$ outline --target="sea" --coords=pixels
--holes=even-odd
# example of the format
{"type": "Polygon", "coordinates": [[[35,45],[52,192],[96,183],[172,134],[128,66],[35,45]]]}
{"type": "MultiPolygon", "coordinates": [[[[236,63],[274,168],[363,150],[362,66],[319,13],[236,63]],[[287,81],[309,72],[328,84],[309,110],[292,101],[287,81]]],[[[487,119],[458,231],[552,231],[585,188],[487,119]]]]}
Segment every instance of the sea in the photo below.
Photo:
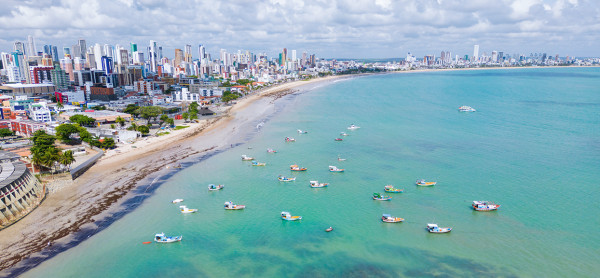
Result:
{"type": "Polygon", "coordinates": [[[136,209],[88,239],[29,270],[22,277],[466,277],[599,277],[600,262],[600,69],[596,68],[541,68],[414,72],[402,74],[384,74],[341,79],[287,96],[275,102],[276,112],[250,124],[252,130],[243,143],[180,170],[166,181],[136,209]],[[470,207],[474,200],[490,201],[502,205],[498,211],[477,212],[470,207]],[[182,242],[165,244],[153,243],[154,234],[163,232],[170,236],[183,235],[182,242]],[[391,201],[374,201],[372,193],[383,193],[386,185],[404,189],[404,193],[388,193],[391,201]],[[425,227],[429,222],[454,229],[448,234],[429,234],[425,227]],[[240,159],[244,153],[267,165],[258,168],[240,159]],[[225,201],[246,205],[244,210],[228,211],[223,208],[225,201]],[[381,222],[382,213],[404,218],[402,223],[381,222]],[[280,216],[282,210],[303,218],[299,221],[283,221],[280,216]],[[438,182],[434,187],[421,187],[414,185],[417,178],[438,182]],[[198,209],[198,213],[183,214],[178,211],[180,205],[198,209]],[[325,188],[311,188],[308,183],[313,180],[330,184],[325,188]],[[292,163],[307,168],[307,172],[290,172],[292,163]],[[208,184],[224,184],[222,191],[208,191],[208,184]],[[295,182],[279,182],[278,175],[296,177],[295,182]],[[471,105],[477,112],[458,112],[461,105],[471,105]],[[343,173],[328,172],[329,165],[345,169],[343,173]],[[296,142],[285,142],[284,137],[294,137],[296,142]],[[359,126],[355,131],[346,129],[351,124],[359,126]],[[176,198],[184,199],[183,203],[171,203],[176,198]],[[278,153],[267,153],[269,147],[278,153]]]}

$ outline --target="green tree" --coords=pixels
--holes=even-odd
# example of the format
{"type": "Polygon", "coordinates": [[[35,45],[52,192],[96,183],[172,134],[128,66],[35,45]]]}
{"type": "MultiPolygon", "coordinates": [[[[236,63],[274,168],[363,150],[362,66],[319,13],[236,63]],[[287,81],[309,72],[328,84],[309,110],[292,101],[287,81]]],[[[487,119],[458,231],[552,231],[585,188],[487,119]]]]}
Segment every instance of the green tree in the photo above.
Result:
{"type": "Polygon", "coordinates": [[[112,138],[104,138],[101,146],[105,149],[110,149],[114,148],[115,144],[114,139],[112,138]]]}
{"type": "Polygon", "coordinates": [[[182,112],[182,118],[183,118],[185,122],[187,122],[189,118],[189,114],[188,112],[184,112],[183,114],[182,112]]]}
{"type": "Polygon", "coordinates": [[[197,112],[190,112],[189,116],[190,120],[193,120],[198,119],[198,115],[197,112]]]}
{"type": "Polygon", "coordinates": [[[136,123],[133,123],[130,125],[131,126],[126,129],[129,130],[137,131],[138,126],[137,125],[136,123]]]}
{"type": "Polygon", "coordinates": [[[69,118],[70,121],[78,124],[81,126],[87,126],[92,125],[95,121],[95,119],[84,115],[82,115],[76,114],[78,115],[74,115],[69,118]]]}
{"type": "Polygon", "coordinates": [[[85,128],[81,128],[81,130],[79,132],[79,136],[81,140],[88,143],[92,140],[92,136],[85,128]]]}
{"type": "Polygon", "coordinates": [[[194,112],[194,110],[197,114],[199,105],[197,102],[192,102],[189,107],[189,111],[192,112],[194,112]]]}
{"type": "Polygon", "coordinates": [[[59,157],[59,161],[58,162],[63,165],[69,167],[74,161],[75,163],[75,159],[71,150],[67,150],[67,151],[62,152],[59,157]]]}
{"type": "MultiPolygon", "coordinates": [[[[72,134],[76,134],[81,132],[82,129],[86,130],[85,129],[78,125],[74,124],[62,124],[55,128],[56,132],[56,135],[61,141],[65,143],[69,143],[72,141],[71,136],[72,134]]],[[[72,118],[75,116],[71,117],[72,118]]]]}
{"type": "Polygon", "coordinates": [[[126,108],[122,111],[125,113],[127,113],[133,115],[137,117],[139,115],[138,110],[140,107],[134,104],[128,104],[126,108]]]}
{"type": "Polygon", "coordinates": [[[6,128],[2,128],[1,130],[0,128],[0,137],[2,137],[13,136],[14,134],[10,129],[6,128]]]}
{"type": "Polygon", "coordinates": [[[174,119],[172,118],[168,118],[166,122],[167,122],[167,123],[170,127],[174,127],[175,126],[174,119]]]}
{"type": "Polygon", "coordinates": [[[150,123],[150,120],[157,117],[163,113],[163,108],[156,106],[146,106],[144,107],[140,107],[138,110],[139,114],[141,118],[147,119],[148,123],[150,123]]]}
{"type": "Polygon", "coordinates": [[[115,121],[118,124],[122,127],[125,125],[125,121],[122,117],[118,116],[115,121]]]}
{"type": "Polygon", "coordinates": [[[161,126],[169,119],[168,115],[163,114],[163,115],[160,116],[160,120],[161,122],[160,126],[161,126]]]}
{"type": "Polygon", "coordinates": [[[142,126],[137,127],[137,131],[141,132],[143,135],[148,134],[150,130],[148,126],[146,126],[142,125],[142,126]]]}

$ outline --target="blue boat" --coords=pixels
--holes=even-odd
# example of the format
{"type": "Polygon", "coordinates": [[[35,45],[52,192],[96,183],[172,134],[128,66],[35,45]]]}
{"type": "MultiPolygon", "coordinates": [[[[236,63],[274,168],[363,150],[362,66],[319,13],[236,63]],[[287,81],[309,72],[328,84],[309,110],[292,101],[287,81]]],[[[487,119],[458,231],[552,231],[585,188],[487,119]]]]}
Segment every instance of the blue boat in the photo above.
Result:
{"type": "Polygon", "coordinates": [[[382,195],[379,193],[373,193],[373,200],[383,201],[387,201],[391,200],[391,197],[382,195]]]}
{"type": "Polygon", "coordinates": [[[160,233],[155,235],[154,241],[158,243],[168,243],[177,242],[182,240],[182,235],[173,237],[167,236],[166,237],[164,233],[160,233]]]}

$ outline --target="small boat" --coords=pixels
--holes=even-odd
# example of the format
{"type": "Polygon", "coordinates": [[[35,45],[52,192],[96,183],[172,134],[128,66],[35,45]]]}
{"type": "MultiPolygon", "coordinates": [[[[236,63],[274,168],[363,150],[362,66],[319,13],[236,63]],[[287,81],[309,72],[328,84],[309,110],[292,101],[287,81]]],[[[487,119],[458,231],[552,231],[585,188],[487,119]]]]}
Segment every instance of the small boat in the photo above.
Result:
{"type": "Polygon", "coordinates": [[[209,184],[208,188],[209,190],[214,191],[219,190],[224,188],[224,185],[218,185],[218,186],[214,184],[209,184]]]}
{"type": "Polygon", "coordinates": [[[301,220],[302,218],[302,216],[293,216],[288,212],[283,211],[282,213],[281,211],[281,217],[283,220],[292,221],[301,220]]]}
{"type": "Polygon", "coordinates": [[[427,182],[423,179],[419,179],[417,180],[416,181],[416,185],[421,186],[432,186],[437,184],[437,182],[427,182]]]}
{"type": "Polygon", "coordinates": [[[279,181],[286,182],[295,181],[296,179],[296,177],[289,178],[284,176],[281,176],[281,174],[278,178],[279,181]]]}
{"type": "Polygon", "coordinates": [[[266,164],[267,163],[258,162],[253,160],[252,162],[252,166],[265,166],[266,164]]]}
{"type": "Polygon", "coordinates": [[[328,185],[328,183],[320,183],[317,181],[310,181],[310,186],[313,188],[318,188],[327,187],[328,185]]]}
{"type": "Polygon", "coordinates": [[[398,189],[393,187],[393,185],[386,185],[384,189],[386,192],[397,193],[402,193],[403,191],[403,189],[398,189]]]}
{"type": "Polygon", "coordinates": [[[185,200],[182,199],[176,199],[171,202],[173,203],[176,204],[174,203],[179,203],[185,200]]]}
{"type": "Polygon", "coordinates": [[[295,171],[306,171],[307,169],[308,168],[299,167],[299,166],[295,164],[290,166],[290,170],[295,171]]]}
{"type": "Polygon", "coordinates": [[[287,142],[295,142],[296,140],[295,139],[290,137],[286,137],[285,140],[287,142]]]}
{"type": "Polygon", "coordinates": [[[346,129],[351,130],[355,130],[361,128],[357,126],[353,124],[352,124],[346,129]]]}
{"type": "Polygon", "coordinates": [[[383,201],[387,201],[391,200],[391,197],[383,195],[382,195],[379,193],[373,193],[373,200],[383,201]]]}
{"type": "Polygon", "coordinates": [[[182,236],[177,236],[173,237],[167,236],[166,237],[164,233],[160,233],[155,235],[154,241],[158,243],[168,243],[177,242],[182,240],[182,236]]]}
{"type": "Polygon", "coordinates": [[[241,155],[242,162],[243,161],[249,161],[254,160],[254,158],[246,155],[241,155]]]}
{"type": "Polygon", "coordinates": [[[240,210],[245,208],[245,205],[238,205],[234,204],[230,201],[224,203],[224,208],[227,210],[240,210]]]}
{"type": "Polygon", "coordinates": [[[267,148],[267,152],[270,153],[277,153],[277,151],[269,148],[268,150],[267,148]]]}
{"type": "Polygon", "coordinates": [[[473,202],[472,206],[474,210],[479,211],[491,211],[496,210],[501,206],[492,202],[486,201],[473,201],[473,202]]]}
{"type": "Polygon", "coordinates": [[[339,157],[338,156],[338,161],[344,161],[347,159],[339,157]]]}
{"type": "Polygon", "coordinates": [[[348,134],[344,132],[341,132],[340,135],[343,136],[348,136],[348,134]]]}
{"type": "Polygon", "coordinates": [[[198,209],[190,209],[185,206],[180,206],[180,209],[181,213],[193,213],[198,211],[198,209]]]}
{"type": "Polygon", "coordinates": [[[325,230],[326,232],[330,232],[334,230],[332,229],[334,228],[330,227],[325,230]]]}
{"type": "Polygon", "coordinates": [[[332,172],[344,172],[344,169],[340,169],[335,166],[329,166],[329,171],[332,172]]]}
{"type": "Polygon", "coordinates": [[[382,217],[382,221],[388,223],[394,223],[403,222],[404,220],[403,218],[395,217],[394,217],[389,214],[383,214],[382,217]]]}
{"type": "Polygon", "coordinates": [[[438,227],[438,225],[436,224],[427,224],[427,225],[426,229],[431,233],[447,233],[451,231],[452,229],[453,228],[447,227],[438,227]]]}
{"type": "Polygon", "coordinates": [[[297,130],[299,134],[304,134],[308,133],[308,131],[304,131],[299,129],[297,130]]]}
{"type": "Polygon", "coordinates": [[[343,141],[343,139],[341,138],[336,138],[333,140],[338,141],[343,141]]]}
{"type": "Polygon", "coordinates": [[[143,242],[143,244],[149,244],[153,242],[149,241],[147,242],[143,242]]]}
{"type": "Polygon", "coordinates": [[[461,112],[473,112],[477,111],[473,108],[469,106],[462,106],[457,109],[461,112]]]}

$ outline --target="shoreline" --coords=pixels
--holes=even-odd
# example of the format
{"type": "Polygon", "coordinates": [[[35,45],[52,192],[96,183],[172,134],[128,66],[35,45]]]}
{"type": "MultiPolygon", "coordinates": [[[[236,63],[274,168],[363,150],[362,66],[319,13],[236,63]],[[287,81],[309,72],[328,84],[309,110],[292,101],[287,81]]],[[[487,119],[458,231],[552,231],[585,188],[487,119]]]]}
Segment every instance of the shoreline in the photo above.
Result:
{"type": "Polygon", "coordinates": [[[96,164],[70,185],[55,193],[49,195],[46,200],[27,217],[8,228],[1,231],[0,246],[3,251],[3,257],[0,261],[0,277],[19,275],[47,260],[77,245],[94,234],[102,230],[139,206],[165,181],[178,172],[198,162],[246,142],[243,138],[253,135],[254,127],[251,123],[277,112],[272,110],[275,102],[286,95],[309,89],[310,85],[321,84],[348,76],[330,76],[306,81],[296,81],[280,84],[255,92],[240,99],[221,116],[202,121],[187,128],[163,137],[148,138],[146,144],[135,149],[130,146],[143,145],[138,142],[129,145],[129,150],[113,153],[100,159],[96,164]],[[178,163],[182,165],[181,170],[169,167],[178,163]]]}
{"type": "MultiPolygon", "coordinates": [[[[293,89],[308,90],[303,87],[340,80],[380,74],[466,70],[503,69],[509,68],[467,68],[465,69],[434,69],[330,76],[302,81],[295,81],[276,85],[256,92],[241,99],[220,117],[209,119],[164,137],[156,137],[156,141],[148,140],[146,145],[120,153],[114,153],[103,158],[87,172],[64,189],[52,195],[27,217],[5,230],[0,241],[4,256],[0,262],[0,276],[12,276],[21,274],[47,260],[77,245],[135,209],[158,188],[161,184],[179,171],[219,153],[239,145],[244,144],[247,140],[234,135],[246,134],[251,136],[254,130],[252,123],[274,114],[272,110],[274,102],[286,95],[297,93],[293,89]],[[182,163],[182,169],[167,169],[166,166],[182,163]],[[46,246],[51,241],[53,246],[46,246]]],[[[549,67],[529,67],[533,68],[551,68],[549,67]]],[[[140,141],[130,145],[138,145],[140,141]]]]}

